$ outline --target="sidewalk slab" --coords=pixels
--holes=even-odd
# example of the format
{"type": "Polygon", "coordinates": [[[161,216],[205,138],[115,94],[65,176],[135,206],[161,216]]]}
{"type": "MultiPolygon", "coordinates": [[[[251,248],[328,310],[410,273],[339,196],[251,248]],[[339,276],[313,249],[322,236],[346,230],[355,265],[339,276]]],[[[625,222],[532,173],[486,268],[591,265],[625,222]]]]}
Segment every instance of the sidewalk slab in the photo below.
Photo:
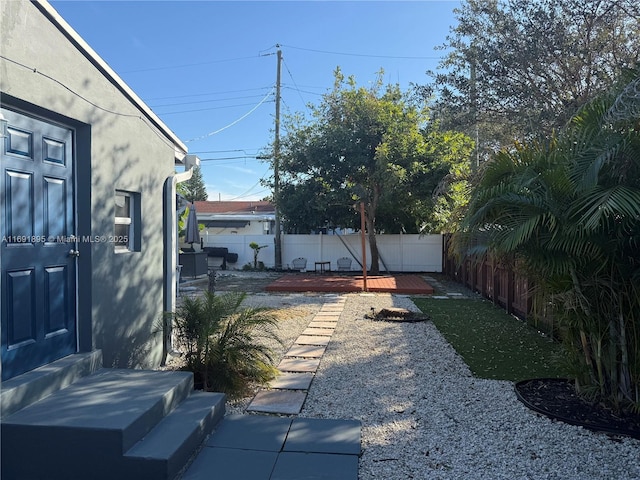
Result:
{"type": "Polygon", "coordinates": [[[315,320],[313,320],[309,323],[308,328],[328,328],[335,329],[337,326],[337,322],[331,321],[315,320]]]}
{"type": "Polygon", "coordinates": [[[226,416],[206,443],[206,447],[216,447],[277,452],[281,451],[290,428],[292,420],[291,418],[259,415],[246,415],[236,414],[226,416]]]}
{"type": "Polygon", "coordinates": [[[326,346],[304,345],[294,345],[286,352],[285,357],[317,358],[322,356],[326,350],[326,346]]]}
{"type": "Polygon", "coordinates": [[[330,340],[330,337],[324,336],[318,336],[300,335],[295,341],[294,343],[300,345],[308,345],[327,346],[330,340]]]}
{"type": "Polygon", "coordinates": [[[298,373],[287,373],[289,372],[280,374],[274,381],[270,382],[269,386],[271,389],[290,390],[308,390],[314,377],[313,373],[308,372],[298,373]]]}
{"type": "Polygon", "coordinates": [[[324,320],[329,321],[338,321],[340,317],[341,313],[342,312],[334,312],[320,311],[315,314],[314,319],[324,320]],[[329,320],[330,317],[333,320],[329,320]]]}
{"type": "Polygon", "coordinates": [[[276,368],[283,372],[315,372],[318,368],[320,364],[320,359],[310,359],[288,358],[284,358],[278,365],[276,368]]]}
{"type": "Polygon", "coordinates": [[[284,445],[283,451],[296,452],[329,453],[358,456],[361,452],[361,422],[356,420],[307,418],[294,418],[290,430],[284,445]]]}
{"type": "Polygon", "coordinates": [[[303,479],[326,480],[358,480],[358,455],[344,455],[312,453],[302,453],[284,452],[279,455],[272,475],[270,480],[299,480],[303,479]]]}
{"type": "Polygon", "coordinates": [[[325,312],[340,313],[344,310],[344,306],[336,304],[332,305],[325,304],[321,307],[320,312],[325,312]]]}
{"type": "Polygon", "coordinates": [[[281,390],[263,390],[258,392],[247,408],[246,410],[250,412],[261,412],[268,413],[289,414],[294,415],[299,414],[306,399],[306,392],[301,391],[281,390]]]}
{"type": "Polygon", "coordinates": [[[332,336],[335,330],[334,328],[326,328],[312,327],[310,326],[302,332],[302,335],[306,335],[311,336],[315,335],[324,336],[332,336]]]}

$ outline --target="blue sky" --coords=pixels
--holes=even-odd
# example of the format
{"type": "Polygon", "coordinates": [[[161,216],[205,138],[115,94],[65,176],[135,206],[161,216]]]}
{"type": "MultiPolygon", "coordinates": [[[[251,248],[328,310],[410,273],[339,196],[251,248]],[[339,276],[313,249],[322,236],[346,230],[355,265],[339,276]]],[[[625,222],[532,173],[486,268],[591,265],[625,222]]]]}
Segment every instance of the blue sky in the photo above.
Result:
{"type": "Polygon", "coordinates": [[[455,18],[452,10],[460,5],[457,1],[364,2],[286,1],[282,2],[216,1],[50,1],[58,12],[188,146],[190,151],[202,159],[202,171],[210,200],[258,200],[270,194],[260,184],[260,179],[270,175],[269,164],[255,158],[266,150],[273,138],[277,60],[277,44],[283,52],[281,113],[307,112],[307,103],[318,103],[333,84],[333,72],[338,65],[346,76],[354,75],[358,84],[365,86],[373,81],[381,67],[385,72],[385,83],[399,83],[404,90],[412,83],[424,84],[430,81],[425,72],[436,67],[443,52],[434,48],[443,43],[455,18]]]}

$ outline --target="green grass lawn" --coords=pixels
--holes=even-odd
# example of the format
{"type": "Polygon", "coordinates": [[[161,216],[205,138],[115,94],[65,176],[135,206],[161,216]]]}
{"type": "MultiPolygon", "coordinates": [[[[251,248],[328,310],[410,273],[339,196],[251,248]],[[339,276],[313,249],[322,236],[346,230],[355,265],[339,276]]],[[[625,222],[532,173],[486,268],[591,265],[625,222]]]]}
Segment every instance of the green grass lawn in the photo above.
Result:
{"type": "Polygon", "coordinates": [[[533,328],[496,307],[489,301],[477,299],[448,299],[414,298],[413,300],[420,309],[431,317],[434,324],[446,339],[463,358],[475,376],[482,378],[516,381],[541,377],[564,377],[568,376],[562,345],[541,335],[533,328]]]}

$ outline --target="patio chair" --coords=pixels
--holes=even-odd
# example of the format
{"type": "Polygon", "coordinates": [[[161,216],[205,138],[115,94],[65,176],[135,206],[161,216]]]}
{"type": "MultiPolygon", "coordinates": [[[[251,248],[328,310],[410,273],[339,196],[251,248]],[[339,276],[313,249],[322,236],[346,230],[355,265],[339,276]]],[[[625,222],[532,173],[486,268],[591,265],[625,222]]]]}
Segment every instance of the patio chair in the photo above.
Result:
{"type": "Polygon", "coordinates": [[[307,260],[308,259],[301,257],[300,257],[293,259],[291,269],[294,270],[301,271],[306,270],[307,260]]]}
{"type": "Polygon", "coordinates": [[[351,267],[352,259],[347,257],[342,257],[337,260],[337,263],[338,271],[350,271],[351,267]]]}

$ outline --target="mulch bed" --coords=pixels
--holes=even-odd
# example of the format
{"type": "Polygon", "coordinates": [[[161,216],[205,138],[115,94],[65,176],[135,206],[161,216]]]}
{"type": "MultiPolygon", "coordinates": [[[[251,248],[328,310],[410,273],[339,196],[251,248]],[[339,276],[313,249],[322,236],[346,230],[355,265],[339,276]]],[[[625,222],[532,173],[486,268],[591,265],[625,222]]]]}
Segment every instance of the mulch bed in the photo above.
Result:
{"type": "Polygon", "coordinates": [[[372,307],[370,314],[366,314],[365,317],[373,320],[395,322],[405,322],[409,323],[420,322],[430,320],[429,316],[425,314],[408,310],[407,309],[390,307],[391,308],[385,308],[379,311],[375,311],[372,307]]]}
{"type": "Polygon", "coordinates": [[[601,404],[587,401],[576,393],[573,381],[565,379],[548,378],[544,379],[536,379],[519,382],[515,385],[515,390],[518,397],[526,406],[537,412],[559,421],[614,435],[624,435],[640,439],[640,414],[635,414],[631,412],[621,412],[617,413],[601,404]]]}

